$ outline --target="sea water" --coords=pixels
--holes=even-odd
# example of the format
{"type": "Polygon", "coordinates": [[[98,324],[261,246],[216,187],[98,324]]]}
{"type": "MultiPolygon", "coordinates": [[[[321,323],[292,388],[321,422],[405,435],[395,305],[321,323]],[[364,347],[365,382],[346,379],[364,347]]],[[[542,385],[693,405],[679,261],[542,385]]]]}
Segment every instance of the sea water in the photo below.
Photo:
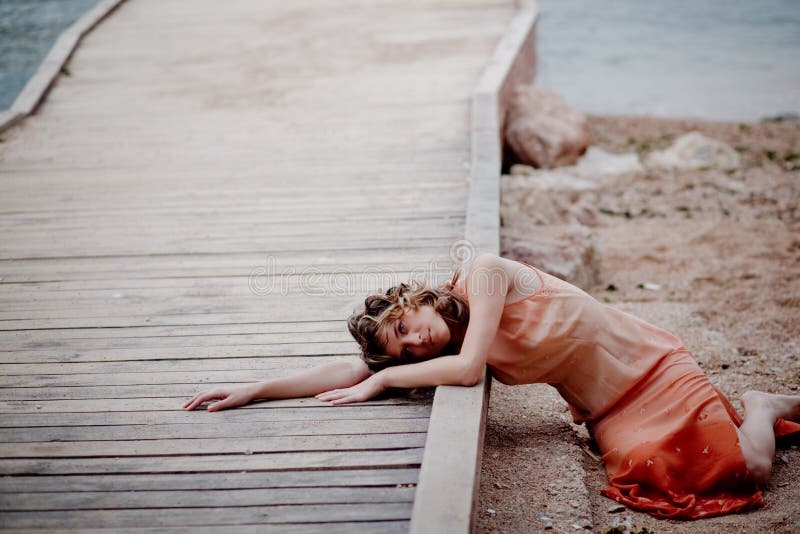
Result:
{"type": "Polygon", "coordinates": [[[0,0],[0,111],[9,108],[49,51],[62,31],[97,3],[98,0],[0,0]]]}
{"type": "Polygon", "coordinates": [[[537,84],[555,91],[580,110],[594,114],[649,115],[673,117],[694,117],[722,120],[752,120],[800,113],[800,0],[607,0],[603,1],[559,0],[539,0],[537,84]]]}

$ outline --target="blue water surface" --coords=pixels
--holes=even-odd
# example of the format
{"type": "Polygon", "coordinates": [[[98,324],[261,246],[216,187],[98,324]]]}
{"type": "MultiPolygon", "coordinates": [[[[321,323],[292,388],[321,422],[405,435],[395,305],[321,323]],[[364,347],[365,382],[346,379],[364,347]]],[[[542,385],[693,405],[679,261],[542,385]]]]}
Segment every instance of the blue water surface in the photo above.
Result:
{"type": "Polygon", "coordinates": [[[630,115],[635,114],[732,120],[754,120],[779,114],[800,112],[800,0],[611,0],[539,0],[540,16],[538,24],[538,84],[556,91],[575,107],[589,113],[630,115]]]}
{"type": "Polygon", "coordinates": [[[9,108],[29,79],[34,73],[57,39],[61,32],[97,3],[99,0],[0,0],[0,111],[9,108]]]}

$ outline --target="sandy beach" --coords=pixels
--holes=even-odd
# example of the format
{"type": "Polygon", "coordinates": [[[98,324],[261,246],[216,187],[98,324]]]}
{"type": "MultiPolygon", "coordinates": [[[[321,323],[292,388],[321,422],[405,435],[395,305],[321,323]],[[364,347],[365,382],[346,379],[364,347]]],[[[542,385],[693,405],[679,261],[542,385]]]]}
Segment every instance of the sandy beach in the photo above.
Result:
{"type": "MultiPolygon", "coordinates": [[[[635,117],[590,117],[591,144],[615,153],[638,152],[641,156],[666,147],[681,134],[696,131],[729,144],[741,155],[741,166],[734,170],[650,171],[634,184],[601,192],[596,207],[598,224],[592,228],[601,260],[599,283],[586,289],[597,298],[613,304],[646,305],[656,303],[689,305],[695,318],[736,348],[721,355],[711,350],[694,354],[713,382],[738,405],[738,396],[750,388],[773,392],[798,392],[800,377],[800,124],[791,122],[729,123],[635,117]],[[658,285],[658,291],[642,289],[644,283],[658,285]]],[[[766,507],[753,512],[694,522],[659,520],[628,510],[608,512],[614,503],[598,493],[606,481],[602,463],[591,456],[591,444],[585,430],[571,425],[563,403],[553,394],[551,414],[526,411],[526,397],[545,385],[506,387],[494,382],[490,407],[478,512],[478,532],[543,532],[548,517],[554,532],[572,532],[592,524],[594,532],[607,532],[622,522],[635,532],[800,532],[800,451],[795,443],[779,448],[771,481],[765,489],[766,507]],[[555,479],[543,478],[542,461],[557,466],[555,479]],[[582,458],[582,469],[571,470],[570,458],[582,458]]]]}

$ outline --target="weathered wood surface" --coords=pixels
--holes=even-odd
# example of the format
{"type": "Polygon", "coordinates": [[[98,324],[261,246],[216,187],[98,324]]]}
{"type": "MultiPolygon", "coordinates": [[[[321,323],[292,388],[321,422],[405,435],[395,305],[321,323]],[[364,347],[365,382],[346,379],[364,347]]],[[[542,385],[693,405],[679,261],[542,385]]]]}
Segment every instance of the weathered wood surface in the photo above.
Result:
{"type": "Polygon", "coordinates": [[[357,354],[342,321],[366,293],[415,276],[438,282],[451,275],[450,245],[463,237],[470,160],[469,95],[515,9],[511,0],[465,0],[457,2],[264,2],[237,0],[228,3],[128,0],[87,37],[37,113],[1,135],[0,158],[0,527],[14,531],[108,528],[206,532],[232,526],[244,532],[407,532],[430,416],[430,400],[384,397],[360,405],[334,408],[309,398],[266,402],[225,413],[184,412],[179,407],[191,394],[212,384],[240,384],[357,354]]]}

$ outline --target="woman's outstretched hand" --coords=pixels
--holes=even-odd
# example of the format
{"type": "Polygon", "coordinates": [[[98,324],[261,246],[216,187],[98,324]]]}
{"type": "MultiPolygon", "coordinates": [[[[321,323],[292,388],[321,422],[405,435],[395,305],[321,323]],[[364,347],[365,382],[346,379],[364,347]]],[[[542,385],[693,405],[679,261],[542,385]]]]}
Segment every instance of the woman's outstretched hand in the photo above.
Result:
{"type": "Polygon", "coordinates": [[[241,406],[250,402],[254,399],[255,394],[252,385],[237,386],[239,387],[220,388],[200,393],[183,405],[184,410],[193,410],[207,401],[219,400],[208,405],[207,409],[211,412],[241,406]]]}
{"type": "Polygon", "coordinates": [[[317,399],[324,402],[330,402],[335,405],[366,401],[380,394],[385,388],[376,374],[351,387],[340,389],[335,389],[315,395],[317,399]]]}

